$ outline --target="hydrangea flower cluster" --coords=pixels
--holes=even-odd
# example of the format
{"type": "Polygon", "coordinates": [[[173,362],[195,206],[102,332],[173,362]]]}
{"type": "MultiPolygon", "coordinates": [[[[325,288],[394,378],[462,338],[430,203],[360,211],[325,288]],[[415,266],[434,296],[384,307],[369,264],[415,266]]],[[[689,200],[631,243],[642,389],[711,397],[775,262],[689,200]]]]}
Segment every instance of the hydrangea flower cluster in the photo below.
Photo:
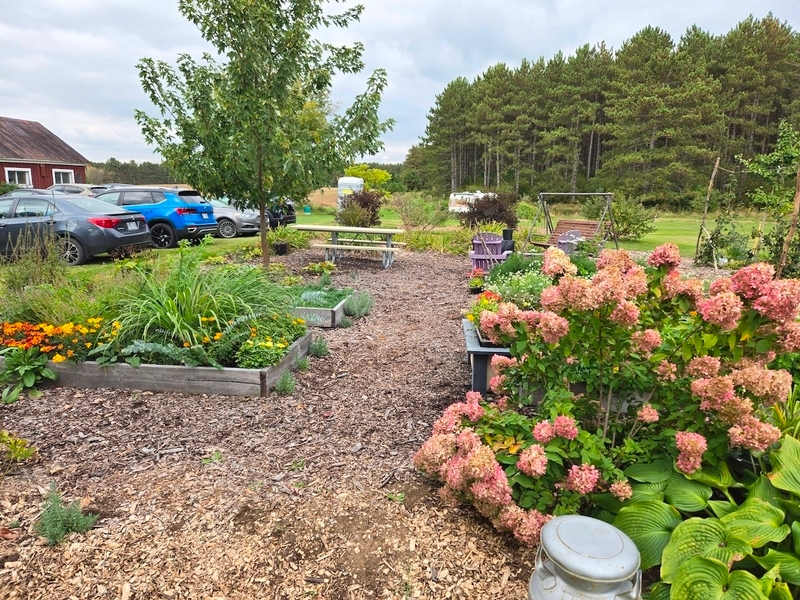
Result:
{"type": "Polygon", "coordinates": [[[562,250],[556,247],[549,247],[545,252],[543,258],[542,272],[552,277],[564,275],[573,275],[577,274],[577,267],[562,250]]]}
{"type": "Polygon", "coordinates": [[[644,423],[653,423],[659,421],[659,416],[658,412],[652,405],[648,403],[643,405],[637,412],[637,420],[638,420],[644,423]]]}
{"type": "Polygon", "coordinates": [[[552,424],[546,420],[539,421],[532,427],[532,434],[535,440],[543,444],[548,444],[554,437],[561,437],[568,440],[572,440],[576,438],[578,434],[578,430],[575,420],[570,416],[562,415],[555,418],[552,424]]]}
{"type": "Polygon", "coordinates": [[[648,258],[648,264],[654,268],[658,268],[662,266],[666,267],[668,271],[673,271],[679,267],[681,261],[680,252],[678,246],[672,243],[667,243],[660,246],[653,251],[648,258]]]}
{"type": "Polygon", "coordinates": [[[583,494],[591,493],[595,488],[600,477],[600,472],[594,465],[588,464],[583,464],[579,465],[573,465],[569,470],[566,478],[564,484],[565,489],[571,490],[583,494]]]}
{"type": "Polygon", "coordinates": [[[679,469],[685,473],[689,474],[699,469],[701,464],[703,454],[707,448],[707,443],[705,437],[700,434],[690,432],[680,431],[675,434],[676,445],[679,451],[679,455],[676,462],[679,469]]]}

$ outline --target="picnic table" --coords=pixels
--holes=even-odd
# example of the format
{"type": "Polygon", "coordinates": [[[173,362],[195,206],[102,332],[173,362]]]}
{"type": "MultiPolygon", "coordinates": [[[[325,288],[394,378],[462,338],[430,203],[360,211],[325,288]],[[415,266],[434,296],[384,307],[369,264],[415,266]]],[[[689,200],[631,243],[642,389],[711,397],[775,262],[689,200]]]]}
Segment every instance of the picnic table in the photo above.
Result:
{"type": "Polygon", "coordinates": [[[393,262],[395,253],[399,251],[405,244],[392,241],[393,236],[404,233],[403,229],[361,227],[326,225],[289,225],[293,228],[301,231],[318,232],[330,234],[329,239],[324,243],[312,243],[311,248],[320,248],[325,250],[325,260],[331,260],[335,263],[341,256],[343,251],[377,252],[381,254],[383,268],[389,268],[393,262]]]}

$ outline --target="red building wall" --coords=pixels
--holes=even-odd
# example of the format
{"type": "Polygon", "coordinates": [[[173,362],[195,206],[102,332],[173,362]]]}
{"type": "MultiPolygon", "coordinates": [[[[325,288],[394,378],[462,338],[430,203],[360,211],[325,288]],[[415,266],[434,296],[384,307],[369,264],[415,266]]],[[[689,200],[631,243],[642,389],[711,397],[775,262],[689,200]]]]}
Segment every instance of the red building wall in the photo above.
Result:
{"type": "Polygon", "coordinates": [[[54,184],[53,177],[53,169],[66,170],[72,170],[74,173],[74,183],[86,183],[86,165],[39,164],[16,162],[0,162],[0,181],[6,182],[5,172],[5,168],[31,169],[32,182],[33,188],[47,188],[54,184]]]}

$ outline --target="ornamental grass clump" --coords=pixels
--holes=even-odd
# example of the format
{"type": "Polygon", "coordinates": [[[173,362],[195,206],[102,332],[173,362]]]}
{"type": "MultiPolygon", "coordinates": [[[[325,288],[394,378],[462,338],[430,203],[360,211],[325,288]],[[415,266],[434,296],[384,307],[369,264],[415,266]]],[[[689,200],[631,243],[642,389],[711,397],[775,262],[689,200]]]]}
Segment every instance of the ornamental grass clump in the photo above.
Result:
{"type": "MultiPolygon", "coordinates": [[[[641,502],[657,501],[663,514],[680,515],[667,501],[690,514],[707,508],[713,485],[725,502],[734,502],[728,462],[739,459],[757,471],[770,466],[770,456],[782,438],[779,416],[792,388],[792,376],[788,371],[770,368],[778,352],[800,351],[800,280],[775,280],[772,266],[754,264],[712,284],[706,293],[702,281],[680,276],[678,247],[668,243],[652,252],[646,268],[635,263],[625,251],[604,250],[597,259],[597,273],[590,279],[578,277],[568,257],[558,249],[548,249],[541,269],[557,282],[542,291],[538,310],[519,306],[492,292],[484,292],[467,315],[491,342],[509,348],[512,357],[493,357],[492,403],[474,394],[447,409],[414,459],[418,469],[442,481],[445,498],[471,503],[501,530],[510,531],[523,542],[535,543],[541,523],[550,515],[580,512],[623,523],[632,534],[643,527],[631,514],[647,514],[641,502]]],[[[647,555],[658,563],[662,547],[647,547],[647,555]]]]}

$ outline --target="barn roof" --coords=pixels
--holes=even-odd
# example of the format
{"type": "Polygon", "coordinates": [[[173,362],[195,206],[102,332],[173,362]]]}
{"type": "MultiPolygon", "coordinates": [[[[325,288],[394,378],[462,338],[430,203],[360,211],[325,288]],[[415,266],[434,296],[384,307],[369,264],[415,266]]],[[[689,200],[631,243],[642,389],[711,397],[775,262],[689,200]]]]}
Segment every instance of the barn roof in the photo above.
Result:
{"type": "Polygon", "coordinates": [[[90,163],[87,159],[61,139],[38,122],[0,117],[0,160],[8,160],[83,165],[90,163]]]}

